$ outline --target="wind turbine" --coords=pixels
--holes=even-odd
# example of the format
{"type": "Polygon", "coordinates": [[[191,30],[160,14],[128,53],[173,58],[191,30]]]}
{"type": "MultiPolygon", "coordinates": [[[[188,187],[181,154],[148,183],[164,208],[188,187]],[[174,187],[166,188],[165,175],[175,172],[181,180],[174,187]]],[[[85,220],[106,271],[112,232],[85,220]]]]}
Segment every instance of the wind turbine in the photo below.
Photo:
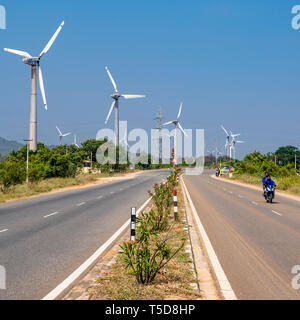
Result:
{"type": "Polygon", "coordinates": [[[187,137],[187,135],[180,123],[179,120],[181,116],[182,113],[183,103],[181,103],[178,115],[176,120],[171,121],[164,124],[163,125],[163,126],[167,126],[173,124],[175,127],[174,147],[175,153],[175,164],[177,164],[177,129],[179,128],[182,133],[187,137]]]}
{"type": "Polygon", "coordinates": [[[23,62],[31,67],[31,93],[30,116],[30,128],[29,149],[35,152],[37,149],[37,68],[38,70],[39,85],[45,109],[48,110],[47,102],[45,92],[43,79],[42,72],[40,65],[40,61],[43,56],[47,53],[53,44],[61,30],[64,25],[63,21],[50,40],[47,44],[38,57],[32,57],[29,53],[22,51],[11,49],[4,48],[4,51],[18,55],[23,57],[23,62]]]}
{"type": "Polygon", "coordinates": [[[115,143],[116,147],[118,147],[120,142],[119,139],[119,98],[122,97],[126,99],[133,99],[144,98],[147,96],[143,95],[136,95],[120,94],[117,88],[117,87],[116,83],[111,74],[108,68],[106,66],[106,70],[111,81],[115,91],[111,96],[113,100],[114,100],[112,104],[105,122],[105,124],[107,124],[110,118],[113,111],[114,109],[115,111],[115,143]]]}
{"type": "Polygon", "coordinates": [[[219,156],[224,155],[218,150],[218,146],[217,145],[215,150],[216,160],[216,164],[218,164],[218,162],[219,156]]]}
{"type": "Polygon", "coordinates": [[[221,125],[221,127],[225,133],[226,135],[226,141],[225,148],[227,151],[227,155],[229,158],[230,154],[230,135],[226,129],[225,129],[223,125],[221,125]]]}
{"type": "Polygon", "coordinates": [[[231,143],[230,150],[230,159],[233,155],[233,160],[236,160],[236,152],[235,147],[237,143],[242,144],[240,143],[245,143],[245,141],[236,141],[234,138],[231,143]]]}
{"type": "Polygon", "coordinates": [[[80,147],[77,143],[77,137],[78,136],[74,135],[74,143],[73,144],[76,148],[80,148],[80,147]]]}
{"type": "Polygon", "coordinates": [[[231,133],[232,141],[230,145],[230,159],[236,160],[236,144],[242,144],[246,142],[243,141],[236,141],[235,138],[241,135],[239,134],[232,134],[232,131],[231,133]]]}
{"type": "Polygon", "coordinates": [[[60,146],[62,146],[62,142],[63,138],[68,136],[72,134],[71,133],[63,134],[60,129],[56,126],[57,132],[58,130],[59,136],[58,134],[60,141],[60,146]]]}

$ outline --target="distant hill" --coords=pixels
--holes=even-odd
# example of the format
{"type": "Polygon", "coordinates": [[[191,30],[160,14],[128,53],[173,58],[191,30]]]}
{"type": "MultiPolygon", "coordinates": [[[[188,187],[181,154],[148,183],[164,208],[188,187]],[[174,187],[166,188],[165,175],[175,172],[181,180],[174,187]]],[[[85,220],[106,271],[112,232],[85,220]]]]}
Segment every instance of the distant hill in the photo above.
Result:
{"type": "Polygon", "coordinates": [[[15,141],[9,141],[4,139],[0,137],[0,154],[1,156],[5,156],[9,154],[9,153],[13,151],[18,151],[21,147],[22,149],[23,145],[15,141]]]}

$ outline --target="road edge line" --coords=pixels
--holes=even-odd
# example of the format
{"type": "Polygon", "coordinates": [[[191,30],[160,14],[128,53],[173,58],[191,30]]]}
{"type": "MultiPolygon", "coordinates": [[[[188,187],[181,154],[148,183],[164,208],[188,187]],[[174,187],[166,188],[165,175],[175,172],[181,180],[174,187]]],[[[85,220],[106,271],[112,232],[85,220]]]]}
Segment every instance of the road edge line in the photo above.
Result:
{"type": "MultiPolygon", "coordinates": [[[[97,251],[80,266],[70,275],[54,289],[43,298],[41,299],[51,301],[58,300],[74,285],[76,281],[80,280],[97,262],[101,255],[106,252],[106,251],[122,234],[130,225],[131,219],[129,219],[126,223],[108,239],[97,251]]],[[[145,209],[152,199],[153,198],[149,198],[139,209],[137,212],[137,216],[145,209]]]]}
{"type": "Polygon", "coordinates": [[[192,211],[193,215],[206,249],[211,265],[213,269],[219,285],[222,294],[225,300],[238,300],[223,269],[215,252],[207,234],[203,225],[202,224],[193,202],[191,198],[190,194],[185,184],[183,177],[181,175],[181,181],[184,189],[192,211]]]}

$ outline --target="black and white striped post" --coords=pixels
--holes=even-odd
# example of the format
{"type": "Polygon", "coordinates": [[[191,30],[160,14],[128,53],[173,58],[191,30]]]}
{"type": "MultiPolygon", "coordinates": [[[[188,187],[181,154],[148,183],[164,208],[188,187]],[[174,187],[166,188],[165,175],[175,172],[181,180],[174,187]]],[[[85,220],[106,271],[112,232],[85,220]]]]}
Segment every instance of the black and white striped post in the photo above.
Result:
{"type": "Polygon", "coordinates": [[[132,241],[136,241],[136,208],[134,208],[136,207],[132,208],[131,213],[131,229],[130,240],[132,241]]]}
{"type": "Polygon", "coordinates": [[[178,191],[174,190],[174,217],[175,221],[178,221],[178,203],[177,192],[178,191]]]}

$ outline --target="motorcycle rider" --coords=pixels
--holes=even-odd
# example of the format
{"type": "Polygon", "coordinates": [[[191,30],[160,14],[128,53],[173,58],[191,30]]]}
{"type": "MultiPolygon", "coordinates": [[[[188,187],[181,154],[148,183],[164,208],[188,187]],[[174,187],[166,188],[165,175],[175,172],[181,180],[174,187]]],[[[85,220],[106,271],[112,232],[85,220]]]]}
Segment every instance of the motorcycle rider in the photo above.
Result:
{"type": "Polygon", "coordinates": [[[265,172],[265,175],[262,180],[263,192],[263,196],[265,197],[266,196],[265,187],[264,185],[267,178],[268,175],[269,177],[269,173],[267,172],[265,172]]]}
{"type": "Polygon", "coordinates": [[[266,198],[267,191],[266,193],[266,191],[267,187],[271,185],[272,187],[273,185],[275,189],[276,187],[276,183],[271,179],[270,175],[267,175],[265,180],[264,183],[264,197],[266,198]]]}
{"type": "Polygon", "coordinates": [[[264,186],[265,181],[267,178],[268,175],[269,177],[269,173],[267,172],[265,172],[265,175],[262,180],[263,186],[264,186]]]}

